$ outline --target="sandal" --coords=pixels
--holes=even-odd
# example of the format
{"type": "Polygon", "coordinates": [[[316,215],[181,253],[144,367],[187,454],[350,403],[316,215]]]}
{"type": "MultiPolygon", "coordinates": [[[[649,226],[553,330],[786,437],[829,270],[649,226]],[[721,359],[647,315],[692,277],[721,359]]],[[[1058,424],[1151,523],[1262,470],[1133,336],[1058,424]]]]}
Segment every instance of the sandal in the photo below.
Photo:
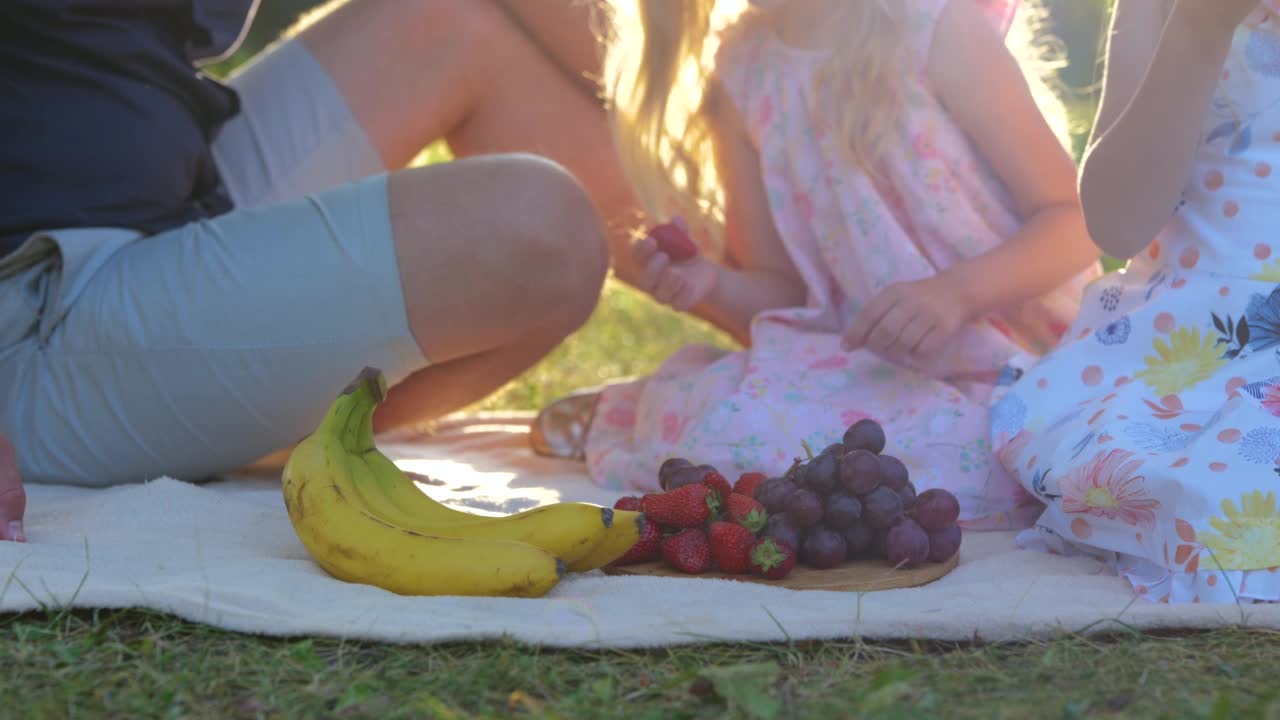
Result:
{"type": "Polygon", "coordinates": [[[538,413],[531,425],[529,435],[530,445],[536,454],[548,457],[576,460],[585,460],[585,445],[600,395],[599,387],[581,390],[553,401],[538,413]]]}

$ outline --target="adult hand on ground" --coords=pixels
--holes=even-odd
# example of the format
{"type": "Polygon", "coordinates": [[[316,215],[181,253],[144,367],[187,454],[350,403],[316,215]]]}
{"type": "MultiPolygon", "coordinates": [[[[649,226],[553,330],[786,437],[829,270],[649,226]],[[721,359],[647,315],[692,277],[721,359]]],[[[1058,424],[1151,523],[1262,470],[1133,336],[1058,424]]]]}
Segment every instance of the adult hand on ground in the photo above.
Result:
{"type": "Polygon", "coordinates": [[[26,500],[25,492],[18,469],[16,451],[6,435],[0,432],[0,540],[8,540],[22,542],[26,540],[23,528],[26,500]]]}

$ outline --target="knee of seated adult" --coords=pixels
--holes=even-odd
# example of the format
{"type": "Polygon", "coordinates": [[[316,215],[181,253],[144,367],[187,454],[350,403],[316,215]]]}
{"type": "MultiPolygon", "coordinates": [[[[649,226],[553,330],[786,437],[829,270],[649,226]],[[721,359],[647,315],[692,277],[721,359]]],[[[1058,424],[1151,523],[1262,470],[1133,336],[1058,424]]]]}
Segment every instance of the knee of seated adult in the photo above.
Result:
{"type": "Polygon", "coordinates": [[[509,164],[503,174],[507,182],[511,184],[512,210],[523,220],[522,257],[530,271],[543,277],[548,291],[561,296],[561,300],[572,309],[585,308],[584,320],[595,304],[609,266],[609,252],[601,218],[586,192],[572,174],[559,165],[542,157],[530,155],[512,155],[507,158],[509,164]]]}

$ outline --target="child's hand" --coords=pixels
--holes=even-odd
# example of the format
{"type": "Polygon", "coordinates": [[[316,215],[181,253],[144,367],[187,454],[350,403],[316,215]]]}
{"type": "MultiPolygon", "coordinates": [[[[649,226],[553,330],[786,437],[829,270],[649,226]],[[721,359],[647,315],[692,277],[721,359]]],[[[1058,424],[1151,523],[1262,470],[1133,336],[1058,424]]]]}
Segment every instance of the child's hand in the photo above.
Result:
{"type": "Polygon", "coordinates": [[[920,281],[899,283],[886,287],[864,307],[845,336],[842,347],[847,351],[865,348],[890,358],[901,360],[911,356],[927,358],[941,351],[947,343],[975,315],[966,296],[953,287],[946,276],[939,276],[920,281]]]}
{"type": "Polygon", "coordinates": [[[681,261],[674,261],[671,256],[659,249],[658,241],[649,235],[632,245],[633,258],[641,270],[636,285],[658,301],[680,311],[688,311],[703,302],[715,287],[720,267],[700,254],[681,261]]]}

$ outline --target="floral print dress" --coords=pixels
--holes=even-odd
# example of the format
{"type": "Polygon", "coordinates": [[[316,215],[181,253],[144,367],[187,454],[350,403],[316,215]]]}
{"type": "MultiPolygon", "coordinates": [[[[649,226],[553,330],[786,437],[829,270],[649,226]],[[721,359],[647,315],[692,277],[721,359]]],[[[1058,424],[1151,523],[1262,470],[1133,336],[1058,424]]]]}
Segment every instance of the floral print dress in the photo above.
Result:
{"type": "MultiPolygon", "coordinates": [[[[946,486],[962,501],[962,520],[970,527],[1027,527],[1040,507],[994,460],[988,438],[990,393],[1009,358],[1024,352],[1044,352],[1054,346],[1078,309],[1078,298],[1091,274],[1014,312],[973,323],[930,366],[898,367],[867,351],[843,352],[840,338],[864,304],[891,283],[927,278],[957,261],[987,252],[1018,230],[1020,223],[1006,189],[929,90],[923,69],[936,20],[947,0],[912,0],[915,23],[910,37],[916,66],[903,77],[907,99],[898,146],[887,152],[876,181],[841,159],[830,113],[812,99],[812,77],[827,55],[786,46],[768,28],[739,26],[729,33],[718,54],[717,70],[760,155],[762,173],[774,222],[809,291],[808,306],[765,312],[752,322],[750,349],[732,353],[694,345],[675,354],[652,376],[603,390],[586,442],[587,460],[594,482],[615,489],[656,490],[658,466],[676,455],[715,465],[725,474],[753,471],[781,474],[807,443],[815,453],[840,438],[847,425],[869,416],[885,425],[890,451],[904,459],[919,489],[946,486]]],[[[1008,20],[1009,5],[1002,0],[980,0],[1000,23],[1008,20]]]]}
{"type": "Polygon", "coordinates": [[[1087,290],[1079,317],[1059,348],[1040,361],[1013,362],[1006,377],[1017,382],[1000,392],[992,414],[993,443],[1002,464],[1047,507],[1034,528],[1019,537],[1025,545],[1102,554],[1147,599],[1171,602],[1225,602],[1280,599],[1280,474],[1280,175],[1280,38],[1271,22],[1254,20],[1239,29],[1205,125],[1195,165],[1179,206],[1162,234],[1123,271],[1102,277],[1087,290]]]}

